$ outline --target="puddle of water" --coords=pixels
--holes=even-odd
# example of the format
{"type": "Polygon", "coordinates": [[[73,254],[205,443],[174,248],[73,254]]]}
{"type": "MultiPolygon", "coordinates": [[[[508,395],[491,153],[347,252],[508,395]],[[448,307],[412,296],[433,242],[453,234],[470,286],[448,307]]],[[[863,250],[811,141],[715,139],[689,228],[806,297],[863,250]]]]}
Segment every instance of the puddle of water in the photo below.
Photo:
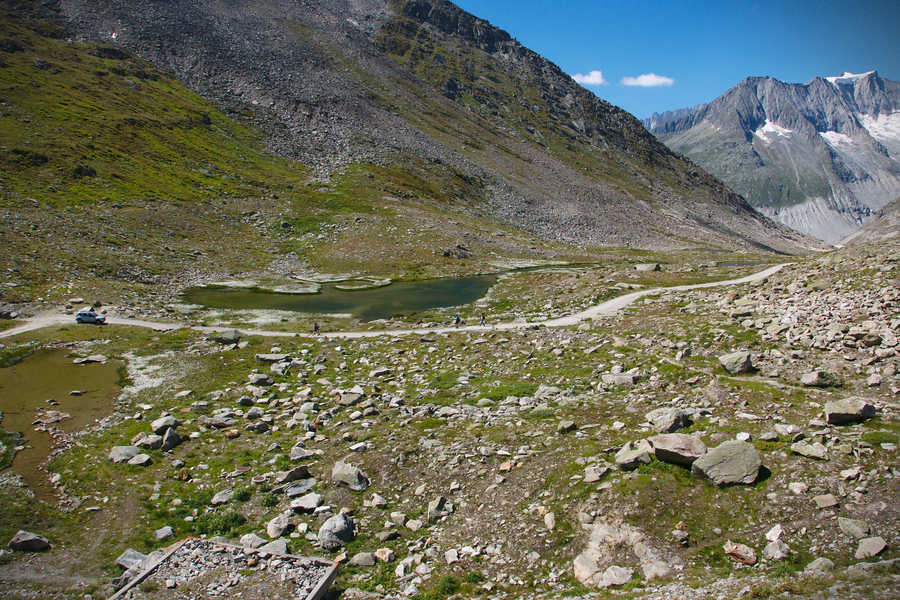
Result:
{"type": "Polygon", "coordinates": [[[28,447],[16,454],[11,469],[22,476],[37,497],[46,500],[54,498],[53,489],[45,473],[37,469],[50,453],[51,439],[48,433],[35,430],[32,424],[39,411],[52,410],[72,415],[52,426],[67,432],[76,431],[109,414],[119,393],[117,368],[121,363],[110,361],[104,364],[73,365],[69,350],[41,350],[12,367],[0,368],[0,411],[4,415],[0,426],[3,430],[21,432],[28,447]],[[72,390],[83,391],[81,396],[69,395],[72,390]],[[46,401],[54,399],[59,404],[55,407],[46,401]]]}
{"type": "Polygon", "coordinates": [[[185,302],[202,305],[206,307],[245,310],[282,310],[318,314],[348,313],[363,321],[389,318],[395,315],[414,313],[429,309],[469,304],[482,297],[497,280],[497,275],[482,275],[468,277],[399,282],[380,288],[350,291],[337,289],[332,285],[325,285],[318,294],[283,294],[251,288],[209,287],[197,287],[186,290],[184,294],[185,302]]]}

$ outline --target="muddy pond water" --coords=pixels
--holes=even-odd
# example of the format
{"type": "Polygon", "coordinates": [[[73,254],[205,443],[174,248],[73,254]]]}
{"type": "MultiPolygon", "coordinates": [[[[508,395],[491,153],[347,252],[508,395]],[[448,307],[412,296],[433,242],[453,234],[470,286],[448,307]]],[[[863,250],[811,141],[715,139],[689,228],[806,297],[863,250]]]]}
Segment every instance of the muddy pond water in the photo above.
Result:
{"type": "Polygon", "coordinates": [[[430,309],[468,304],[482,297],[497,280],[497,275],[480,275],[467,277],[398,282],[383,287],[350,291],[337,289],[333,284],[324,285],[319,293],[311,294],[292,294],[272,292],[255,288],[239,288],[215,286],[197,287],[186,290],[183,296],[186,302],[212,308],[247,310],[279,310],[318,314],[349,314],[363,321],[367,321],[414,313],[430,309]]]}
{"type": "Polygon", "coordinates": [[[26,448],[16,453],[11,469],[22,476],[25,481],[38,498],[49,499],[54,496],[53,489],[46,474],[37,467],[47,458],[51,449],[51,439],[48,433],[35,430],[33,423],[40,412],[51,410],[71,415],[50,426],[66,432],[76,431],[111,413],[116,398],[120,392],[117,369],[122,363],[110,360],[104,364],[96,363],[76,365],[69,349],[38,350],[14,366],[0,368],[0,411],[2,415],[0,429],[22,433],[26,448]],[[71,395],[71,391],[80,391],[81,395],[71,395]],[[47,401],[54,400],[56,405],[47,401]]]}

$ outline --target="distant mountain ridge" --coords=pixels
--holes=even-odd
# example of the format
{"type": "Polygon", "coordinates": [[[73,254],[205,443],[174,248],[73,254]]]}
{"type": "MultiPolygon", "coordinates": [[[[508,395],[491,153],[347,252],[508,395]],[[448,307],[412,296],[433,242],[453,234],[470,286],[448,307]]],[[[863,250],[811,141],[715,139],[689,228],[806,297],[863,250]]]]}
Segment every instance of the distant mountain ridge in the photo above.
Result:
{"type": "Polygon", "coordinates": [[[734,188],[765,214],[797,230],[830,242],[838,242],[869,220],[874,212],[900,196],[900,83],[881,78],[875,70],[860,74],[845,73],[835,77],[817,77],[804,84],[785,83],[769,77],[749,77],[708,104],[651,115],[643,124],[670,148],[687,156],[734,188]]]}

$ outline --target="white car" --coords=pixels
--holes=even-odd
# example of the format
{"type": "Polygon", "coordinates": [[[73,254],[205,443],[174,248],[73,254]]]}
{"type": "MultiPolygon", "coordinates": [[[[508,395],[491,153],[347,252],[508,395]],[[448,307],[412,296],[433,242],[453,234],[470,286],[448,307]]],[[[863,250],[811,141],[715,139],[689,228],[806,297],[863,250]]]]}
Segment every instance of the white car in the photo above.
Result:
{"type": "Polygon", "coordinates": [[[96,313],[93,309],[88,307],[88,308],[83,309],[77,313],[75,318],[77,323],[82,323],[105,324],[106,320],[106,315],[96,313]]]}

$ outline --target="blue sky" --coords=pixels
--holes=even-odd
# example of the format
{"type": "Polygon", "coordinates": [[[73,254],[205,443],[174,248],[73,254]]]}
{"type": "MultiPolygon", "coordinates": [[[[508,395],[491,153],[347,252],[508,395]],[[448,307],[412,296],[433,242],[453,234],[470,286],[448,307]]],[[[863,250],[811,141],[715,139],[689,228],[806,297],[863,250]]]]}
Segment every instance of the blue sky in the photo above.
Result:
{"type": "Polygon", "coordinates": [[[900,80],[900,1],[811,1],[786,0],[765,2],[724,0],[716,2],[613,0],[454,0],[457,5],[505,30],[523,44],[551,60],[571,75],[601,71],[605,85],[585,85],[599,96],[643,119],[653,113],[710,101],[749,75],[768,75],[787,82],[805,82],[817,76],[839,75],[845,71],[858,73],[874,69],[887,79],[900,80]]]}

